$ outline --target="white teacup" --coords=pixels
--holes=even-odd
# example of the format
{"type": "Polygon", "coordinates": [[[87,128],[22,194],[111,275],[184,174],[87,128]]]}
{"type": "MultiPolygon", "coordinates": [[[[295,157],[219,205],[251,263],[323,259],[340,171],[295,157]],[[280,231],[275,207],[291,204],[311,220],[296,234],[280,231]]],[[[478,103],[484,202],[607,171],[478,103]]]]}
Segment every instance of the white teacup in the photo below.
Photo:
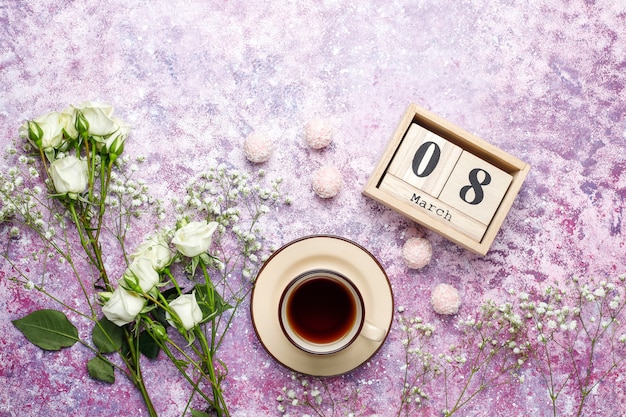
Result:
{"type": "Polygon", "coordinates": [[[338,352],[348,347],[360,336],[375,342],[383,341],[387,331],[377,327],[365,320],[365,307],[359,290],[348,278],[334,271],[319,269],[305,272],[294,279],[284,290],[279,303],[279,321],[285,335],[293,345],[304,351],[314,354],[330,354],[338,352]]]}

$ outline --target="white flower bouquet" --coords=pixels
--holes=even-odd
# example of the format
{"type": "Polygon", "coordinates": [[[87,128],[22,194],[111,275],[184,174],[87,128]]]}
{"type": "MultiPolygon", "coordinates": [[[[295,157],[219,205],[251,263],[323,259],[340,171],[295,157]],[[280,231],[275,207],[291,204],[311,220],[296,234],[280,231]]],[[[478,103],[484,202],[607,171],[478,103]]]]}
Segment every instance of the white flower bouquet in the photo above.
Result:
{"type": "Polygon", "coordinates": [[[89,376],[112,384],[118,371],[130,379],[142,395],[149,415],[158,416],[142,374],[140,355],[155,359],[162,351],[190,385],[190,399],[183,413],[190,411],[197,417],[213,414],[230,415],[220,384],[226,375],[226,365],[215,357],[235,311],[252,287],[252,278],[264,251],[258,221],[279,199],[279,179],[270,181],[259,171],[259,181],[269,181],[269,187],[251,183],[248,175],[224,165],[212,169],[190,182],[185,199],[176,204],[177,220],[173,227],[156,230],[131,253],[126,248],[126,236],[132,220],[152,208],[161,220],[164,214],[160,201],[148,196],[146,184],[132,179],[134,167],[122,153],[131,128],[115,116],[111,106],[87,101],[59,112],[52,112],[24,123],[19,130],[20,140],[17,147],[9,150],[7,160],[16,164],[0,174],[0,222],[9,228],[11,244],[19,245],[23,234],[33,232],[45,248],[33,257],[35,262],[49,264],[54,262],[69,268],[86,302],[76,305],[63,297],[68,295],[50,290],[35,268],[22,268],[25,259],[15,258],[11,250],[1,256],[16,275],[9,278],[16,284],[30,290],[34,289],[58,303],[59,309],[40,309],[14,321],[15,326],[33,343],[42,349],[56,351],[79,343],[94,353],[87,365],[89,376]],[[67,314],[94,323],[90,341],[81,339],[75,325],[68,319],[67,314]],[[122,274],[113,277],[105,259],[113,254],[126,263],[122,274]],[[228,282],[234,272],[242,278],[228,282]],[[191,409],[197,402],[205,405],[191,409]]]}

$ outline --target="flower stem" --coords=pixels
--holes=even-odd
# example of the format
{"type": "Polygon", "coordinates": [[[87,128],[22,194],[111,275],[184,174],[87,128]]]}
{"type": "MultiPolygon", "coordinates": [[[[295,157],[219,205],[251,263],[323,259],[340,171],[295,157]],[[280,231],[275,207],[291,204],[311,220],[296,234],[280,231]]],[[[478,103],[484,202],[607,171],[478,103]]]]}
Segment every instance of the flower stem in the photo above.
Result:
{"type": "Polygon", "coordinates": [[[139,339],[133,336],[128,329],[125,329],[127,341],[130,348],[130,359],[124,358],[127,365],[128,369],[131,374],[131,379],[134,385],[139,389],[148,412],[151,417],[158,417],[158,416],[144,382],[143,376],[141,370],[140,362],[139,339]]]}
{"type": "Polygon", "coordinates": [[[230,415],[221,389],[220,382],[217,377],[213,361],[213,353],[204,334],[198,326],[194,330],[196,337],[200,340],[200,344],[202,348],[203,354],[202,360],[208,371],[213,395],[213,405],[217,413],[218,417],[224,416],[229,417],[230,415]]]}

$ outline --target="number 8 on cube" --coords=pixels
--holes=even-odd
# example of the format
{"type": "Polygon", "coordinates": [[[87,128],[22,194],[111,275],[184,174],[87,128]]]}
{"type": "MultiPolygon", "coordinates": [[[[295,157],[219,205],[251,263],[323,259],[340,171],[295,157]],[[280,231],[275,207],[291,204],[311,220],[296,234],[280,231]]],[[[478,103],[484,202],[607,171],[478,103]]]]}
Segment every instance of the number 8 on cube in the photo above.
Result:
{"type": "Polygon", "coordinates": [[[488,225],[506,192],[512,180],[512,176],[504,171],[464,150],[439,197],[441,201],[463,212],[486,226],[488,225]]]}

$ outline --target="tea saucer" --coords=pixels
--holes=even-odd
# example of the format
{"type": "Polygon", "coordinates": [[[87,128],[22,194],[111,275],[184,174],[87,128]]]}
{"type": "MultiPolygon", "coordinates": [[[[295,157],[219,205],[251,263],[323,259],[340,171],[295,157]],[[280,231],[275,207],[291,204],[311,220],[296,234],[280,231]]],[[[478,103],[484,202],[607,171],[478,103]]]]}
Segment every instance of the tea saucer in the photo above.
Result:
{"type": "Polygon", "coordinates": [[[273,358],[286,367],[301,373],[317,376],[330,376],[346,373],[361,365],[375,354],[387,338],[377,342],[359,336],[351,345],[339,352],[325,355],[318,355],[305,352],[292,345],[282,331],[279,321],[278,307],[281,295],[292,279],[309,270],[320,269],[333,270],[351,279],[361,293],[365,308],[365,319],[375,326],[389,331],[393,314],[393,298],[391,286],[385,271],[373,255],[356,243],[344,238],[330,235],[314,235],[301,238],[284,245],[269,258],[260,269],[251,297],[251,315],[255,331],[262,345],[273,358]]]}

